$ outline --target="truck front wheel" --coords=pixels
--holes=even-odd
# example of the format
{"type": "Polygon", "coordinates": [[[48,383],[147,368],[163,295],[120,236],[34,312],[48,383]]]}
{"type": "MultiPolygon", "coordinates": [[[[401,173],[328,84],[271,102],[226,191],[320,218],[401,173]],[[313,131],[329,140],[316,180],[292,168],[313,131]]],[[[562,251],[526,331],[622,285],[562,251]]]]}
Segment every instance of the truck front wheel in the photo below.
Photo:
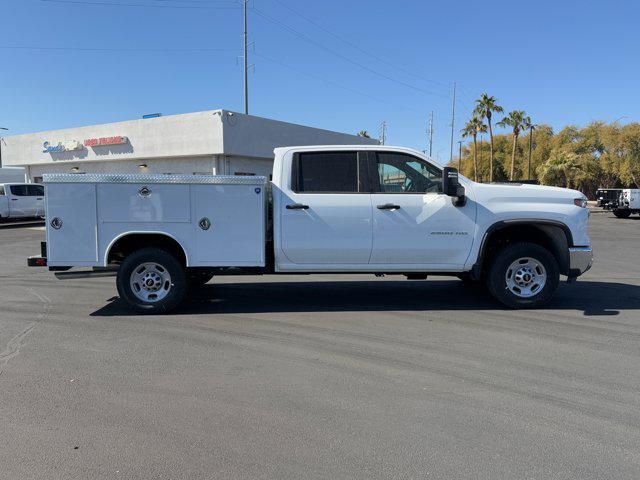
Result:
{"type": "Polygon", "coordinates": [[[487,277],[487,285],[492,295],[503,304],[511,308],[535,308],[543,306],[549,303],[559,283],[559,267],[557,261],[551,252],[539,245],[531,243],[517,243],[508,246],[497,253],[489,269],[487,277]]]}
{"type": "Polygon", "coordinates": [[[118,270],[117,279],[117,287],[120,297],[138,312],[151,314],[168,312],[181,303],[187,293],[188,285],[184,268],[176,258],[165,250],[150,247],[135,251],[127,256],[118,270]]]}

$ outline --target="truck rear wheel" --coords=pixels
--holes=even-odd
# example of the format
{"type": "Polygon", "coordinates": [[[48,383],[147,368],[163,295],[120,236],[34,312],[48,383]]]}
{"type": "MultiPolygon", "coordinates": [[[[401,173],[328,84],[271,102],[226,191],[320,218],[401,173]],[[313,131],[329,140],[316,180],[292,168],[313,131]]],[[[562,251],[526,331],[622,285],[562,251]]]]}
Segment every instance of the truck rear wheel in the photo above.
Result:
{"type": "Polygon", "coordinates": [[[617,218],[627,218],[631,215],[631,211],[628,209],[615,209],[614,208],[613,213],[617,218]]]}
{"type": "Polygon", "coordinates": [[[151,314],[156,313],[166,313],[178,306],[185,297],[188,287],[185,271],[182,265],[174,256],[162,249],[149,247],[135,251],[127,256],[124,260],[118,271],[116,284],[120,297],[138,312],[151,314]]]}
{"type": "Polygon", "coordinates": [[[501,250],[494,258],[487,275],[487,285],[492,295],[503,304],[511,308],[535,308],[544,306],[550,302],[559,283],[559,267],[557,261],[551,252],[539,245],[531,243],[516,243],[501,250]]]}

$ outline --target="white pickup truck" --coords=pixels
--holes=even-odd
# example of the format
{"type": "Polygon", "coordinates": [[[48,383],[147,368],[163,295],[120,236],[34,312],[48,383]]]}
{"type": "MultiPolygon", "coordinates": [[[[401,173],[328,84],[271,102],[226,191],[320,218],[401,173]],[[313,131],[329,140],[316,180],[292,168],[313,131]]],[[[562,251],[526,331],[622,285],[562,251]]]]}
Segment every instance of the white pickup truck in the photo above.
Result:
{"type": "Polygon", "coordinates": [[[23,183],[4,183],[0,185],[0,219],[34,217],[41,217],[44,213],[44,189],[43,185],[23,183]]]}
{"type": "Polygon", "coordinates": [[[97,174],[46,174],[46,239],[40,256],[29,257],[29,266],[47,266],[59,276],[116,275],[119,295],[139,312],[166,312],[180,304],[191,286],[208,282],[214,275],[237,274],[351,273],[400,274],[410,279],[425,279],[428,274],[457,276],[466,281],[484,281],[495,298],[509,307],[539,307],[550,301],[562,274],[573,280],[591,267],[593,257],[588,234],[588,213],[585,196],[576,190],[517,184],[480,184],[460,176],[455,169],[441,166],[421,153],[401,147],[359,146],[315,146],[276,148],[272,180],[257,176],[97,174]],[[92,267],[84,272],[65,272],[72,267],[92,267]]]}

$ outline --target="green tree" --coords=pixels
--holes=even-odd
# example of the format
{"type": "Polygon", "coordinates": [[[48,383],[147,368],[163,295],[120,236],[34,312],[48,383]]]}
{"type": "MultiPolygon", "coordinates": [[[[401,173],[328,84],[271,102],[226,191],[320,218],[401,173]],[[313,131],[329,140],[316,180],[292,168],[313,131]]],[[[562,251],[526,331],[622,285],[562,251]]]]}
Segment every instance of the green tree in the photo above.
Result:
{"type": "Polygon", "coordinates": [[[490,137],[490,150],[489,181],[492,182],[494,175],[494,142],[492,126],[492,113],[502,113],[504,108],[497,104],[496,98],[485,93],[482,93],[479,99],[476,100],[476,104],[475,113],[482,118],[486,118],[490,137]]]}
{"type": "Polygon", "coordinates": [[[541,184],[559,186],[567,188],[573,188],[574,182],[579,172],[580,168],[578,157],[575,153],[565,152],[554,152],[550,158],[540,167],[539,175],[541,184]]]}
{"type": "Polygon", "coordinates": [[[515,160],[518,138],[521,131],[527,127],[527,117],[524,111],[520,110],[513,110],[496,125],[503,127],[512,127],[513,143],[511,155],[510,173],[509,178],[512,182],[514,180],[515,166],[515,160]]]}
{"type": "Polygon", "coordinates": [[[357,133],[357,136],[367,138],[371,138],[369,134],[366,130],[362,130],[357,133]]]}
{"type": "Polygon", "coordinates": [[[478,134],[487,132],[487,127],[484,123],[482,119],[475,114],[465,125],[465,126],[462,130],[462,134],[463,138],[467,138],[472,137],[474,146],[473,151],[473,173],[474,181],[478,182],[478,173],[477,150],[477,138],[478,134]]]}

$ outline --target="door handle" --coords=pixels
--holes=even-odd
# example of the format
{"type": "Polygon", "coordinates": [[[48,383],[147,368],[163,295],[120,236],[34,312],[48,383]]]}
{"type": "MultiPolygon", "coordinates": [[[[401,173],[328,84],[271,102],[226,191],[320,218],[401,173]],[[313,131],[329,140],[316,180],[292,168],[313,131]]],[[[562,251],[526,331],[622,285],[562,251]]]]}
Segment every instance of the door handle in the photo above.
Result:
{"type": "Polygon", "coordinates": [[[12,198],[11,201],[18,201],[18,199],[16,198],[12,198]]]}
{"type": "Polygon", "coordinates": [[[305,210],[309,208],[309,207],[310,206],[298,203],[296,203],[294,204],[290,204],[286,205],[286,209],[290,209],[294,210],[305,209],[305,210]]]}
{"type": "Polygon", "coordinates": [[[35,199],[39,200],[43,200],[43,198],[42,197],[38,197],[35,199]]]}
{"type": "Polygon", "coordinates": [[[377,208],[381,210],[396,210],[402,208],[398,205],[387,203],[388,204],[377,205],[377,208]]]}

